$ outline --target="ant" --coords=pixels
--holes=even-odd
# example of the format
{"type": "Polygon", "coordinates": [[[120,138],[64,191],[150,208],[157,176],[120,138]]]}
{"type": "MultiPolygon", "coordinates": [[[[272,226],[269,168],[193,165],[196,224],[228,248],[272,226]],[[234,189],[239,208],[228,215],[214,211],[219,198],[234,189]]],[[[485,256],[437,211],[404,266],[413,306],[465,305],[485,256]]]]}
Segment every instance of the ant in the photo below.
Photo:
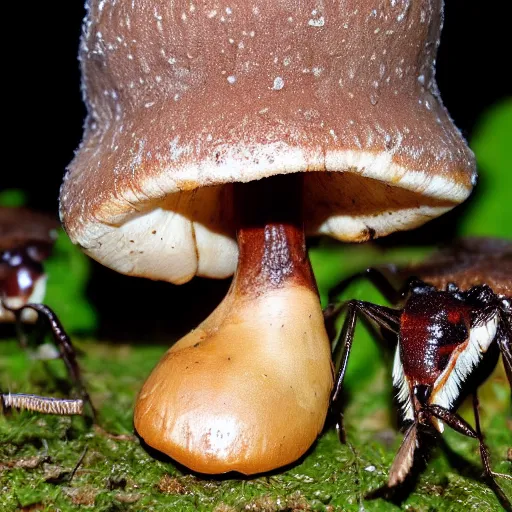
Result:
{"type": "Polygon", "coordinates": [[[511,503],[494,477],[512,479],[510,475],[494,473],[491,468],[490,455],[481,432],[477,388],[489,375],[501,354],[509,383],[512,388],[512,242],[485,238],[464,239],[422,265],[403,270],[392,266],[380,268],[370,268],[343,281],[330,293],[330,300],[354,280],[365,276],[376,286],[390,303],[402,306],[396,309],[357,300],[329,306],[325,313],[327,327],[333,330],[333,324],[343,309],[347,311],[335,355],[340,364],[331,401],[331,410],[341,442],[345,439],[342,422],[341,391],[354,336],[357,317],[361,316],[394,335],[397,340],[393,369],[393,381],[406,431],[404,439],[391,467],[387,487],[391,488],[403,482],[411,471],[421,433],[443,433],[444,423],[461,434],[478,440],[485,477],[503,507],[508,511],[512,511],[511,503]],[[462,398],[472,393],[475,429],[456,412],[462,398]],[[410,275],[404,286],[396,287],[396,280],[404,277],[410,275]]]}

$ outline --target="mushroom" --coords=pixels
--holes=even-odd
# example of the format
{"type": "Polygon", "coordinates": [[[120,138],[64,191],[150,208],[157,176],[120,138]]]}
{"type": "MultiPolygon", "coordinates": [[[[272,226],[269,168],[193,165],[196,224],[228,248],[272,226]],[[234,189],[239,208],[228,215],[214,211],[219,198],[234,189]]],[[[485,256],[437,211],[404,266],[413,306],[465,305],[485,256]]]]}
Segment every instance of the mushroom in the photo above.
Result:
{"type": "Polygon", "coordinates": [[[194,470],[213,474],[234,470],[249,475],[294,462],[311,446],[324,424],[332,385],[330,349],[318,296],[305,247],[305,234],[325,234],[344,241],[361,241],[415,227],[455,206],[469,195],[476,178],[473,155],[441,104],[433,72],[442,16],[440,1],[395,2],[358,1],[334,2],[272,1],[215,3],[153,0],[145,2],[90,1],[84,27],[80,55],[88,114],[82,143],[66,174],[61,193],[61,218],[70,237],[89,255],[118,272],[180,284],[197,275],[222,279],[236,273],[226,298],[204,322],[178,342],[163,357],[140,391],[135,408],[135,427],[145,442],[194,470]]]}
{"type": "MultiPolygon", "coordinates": [[[[47,277],[44,271],[42,263],[50,254],[57,235],[58,221],[45,214],[24,208],[6,207],[0,207],[0,322],[13,322],[15,318],[14,314],[2,307],[2,298],[7,306],[17,309],[30,302],[38,303],[44,299],[47,277]]],[[[32,311],[24,311],[22,317],[26,321],[35,321],[37,315],[32,311]]]]}

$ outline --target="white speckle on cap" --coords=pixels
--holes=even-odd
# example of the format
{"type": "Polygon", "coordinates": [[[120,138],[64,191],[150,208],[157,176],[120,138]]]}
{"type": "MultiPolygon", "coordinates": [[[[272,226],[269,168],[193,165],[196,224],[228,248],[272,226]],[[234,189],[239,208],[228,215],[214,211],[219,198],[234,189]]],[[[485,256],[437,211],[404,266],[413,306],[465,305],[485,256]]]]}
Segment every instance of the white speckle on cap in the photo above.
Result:
{"type": "Polygon", "coordinates": [[[209,19],[214,18],[217,14],[217,10],[212,10],[210,11],[209,11],[207,15],[209,19]]]}
{"type": "Polygon", "coordinates": [[[314,27],[323,27],[325,24],[325,20],[323,16],[321,16],[317,18],[312,18],[308,21],[308,25],[314,27]]]}
{"type": "Polygon", "coordinates": [[[281,90],[284,86],[284,82],[283,78],[278,76],[274,80],[273,86],[273,90],[281,90]]]}
{"type": "Polygon", "coordinates": [[[237,83],[236,82],[237,78],[235,77],[237,76],[231,75],[227,77],[227,81],[231,84],[237,83]]]}

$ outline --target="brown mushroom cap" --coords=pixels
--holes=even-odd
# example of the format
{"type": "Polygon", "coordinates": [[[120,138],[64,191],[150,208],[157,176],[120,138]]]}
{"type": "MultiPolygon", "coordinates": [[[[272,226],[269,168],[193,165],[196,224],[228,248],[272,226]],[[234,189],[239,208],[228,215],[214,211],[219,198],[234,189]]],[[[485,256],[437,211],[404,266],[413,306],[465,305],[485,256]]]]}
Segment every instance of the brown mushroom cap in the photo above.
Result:
{"type": "Polygon", "coordinates": [[[230,182],[245,182],[283,173],[305,172],[304,215],[307,232],[327,234],[342,240],[359,241],[418,226],[467,198],[476,177],[473,156],[441,103],[433,72],[442,16],[440,0],[385,3],[369,0],[350,0],[343,2],[264,1],[253,3],[237,0],[227,3],[152,0],[148,2],[90,1],[80,52],[88,114],[84,140],[66,176],[61,195],[61,216],[71,239],[80,244],[89,255],[120,272],[180,283],[199,275],[224,278],[235,271],[237,257],[230,182]]]}

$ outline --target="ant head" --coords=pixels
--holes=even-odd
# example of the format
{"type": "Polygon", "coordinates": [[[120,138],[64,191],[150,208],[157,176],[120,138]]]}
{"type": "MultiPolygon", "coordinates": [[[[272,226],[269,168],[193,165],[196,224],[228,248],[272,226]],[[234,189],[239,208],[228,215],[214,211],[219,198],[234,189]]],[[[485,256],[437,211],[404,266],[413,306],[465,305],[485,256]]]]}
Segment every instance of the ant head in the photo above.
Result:
{"type": "Polygon", "coordinates": [[[44,258],[44,246],[41,244],[32,244],[26,246],[0,252],[0,265],[2,269],[0,273],[0,288],[7,297],[28,296],[32,293],[36,281],[45,273],[41,263],[44,258]]]}

